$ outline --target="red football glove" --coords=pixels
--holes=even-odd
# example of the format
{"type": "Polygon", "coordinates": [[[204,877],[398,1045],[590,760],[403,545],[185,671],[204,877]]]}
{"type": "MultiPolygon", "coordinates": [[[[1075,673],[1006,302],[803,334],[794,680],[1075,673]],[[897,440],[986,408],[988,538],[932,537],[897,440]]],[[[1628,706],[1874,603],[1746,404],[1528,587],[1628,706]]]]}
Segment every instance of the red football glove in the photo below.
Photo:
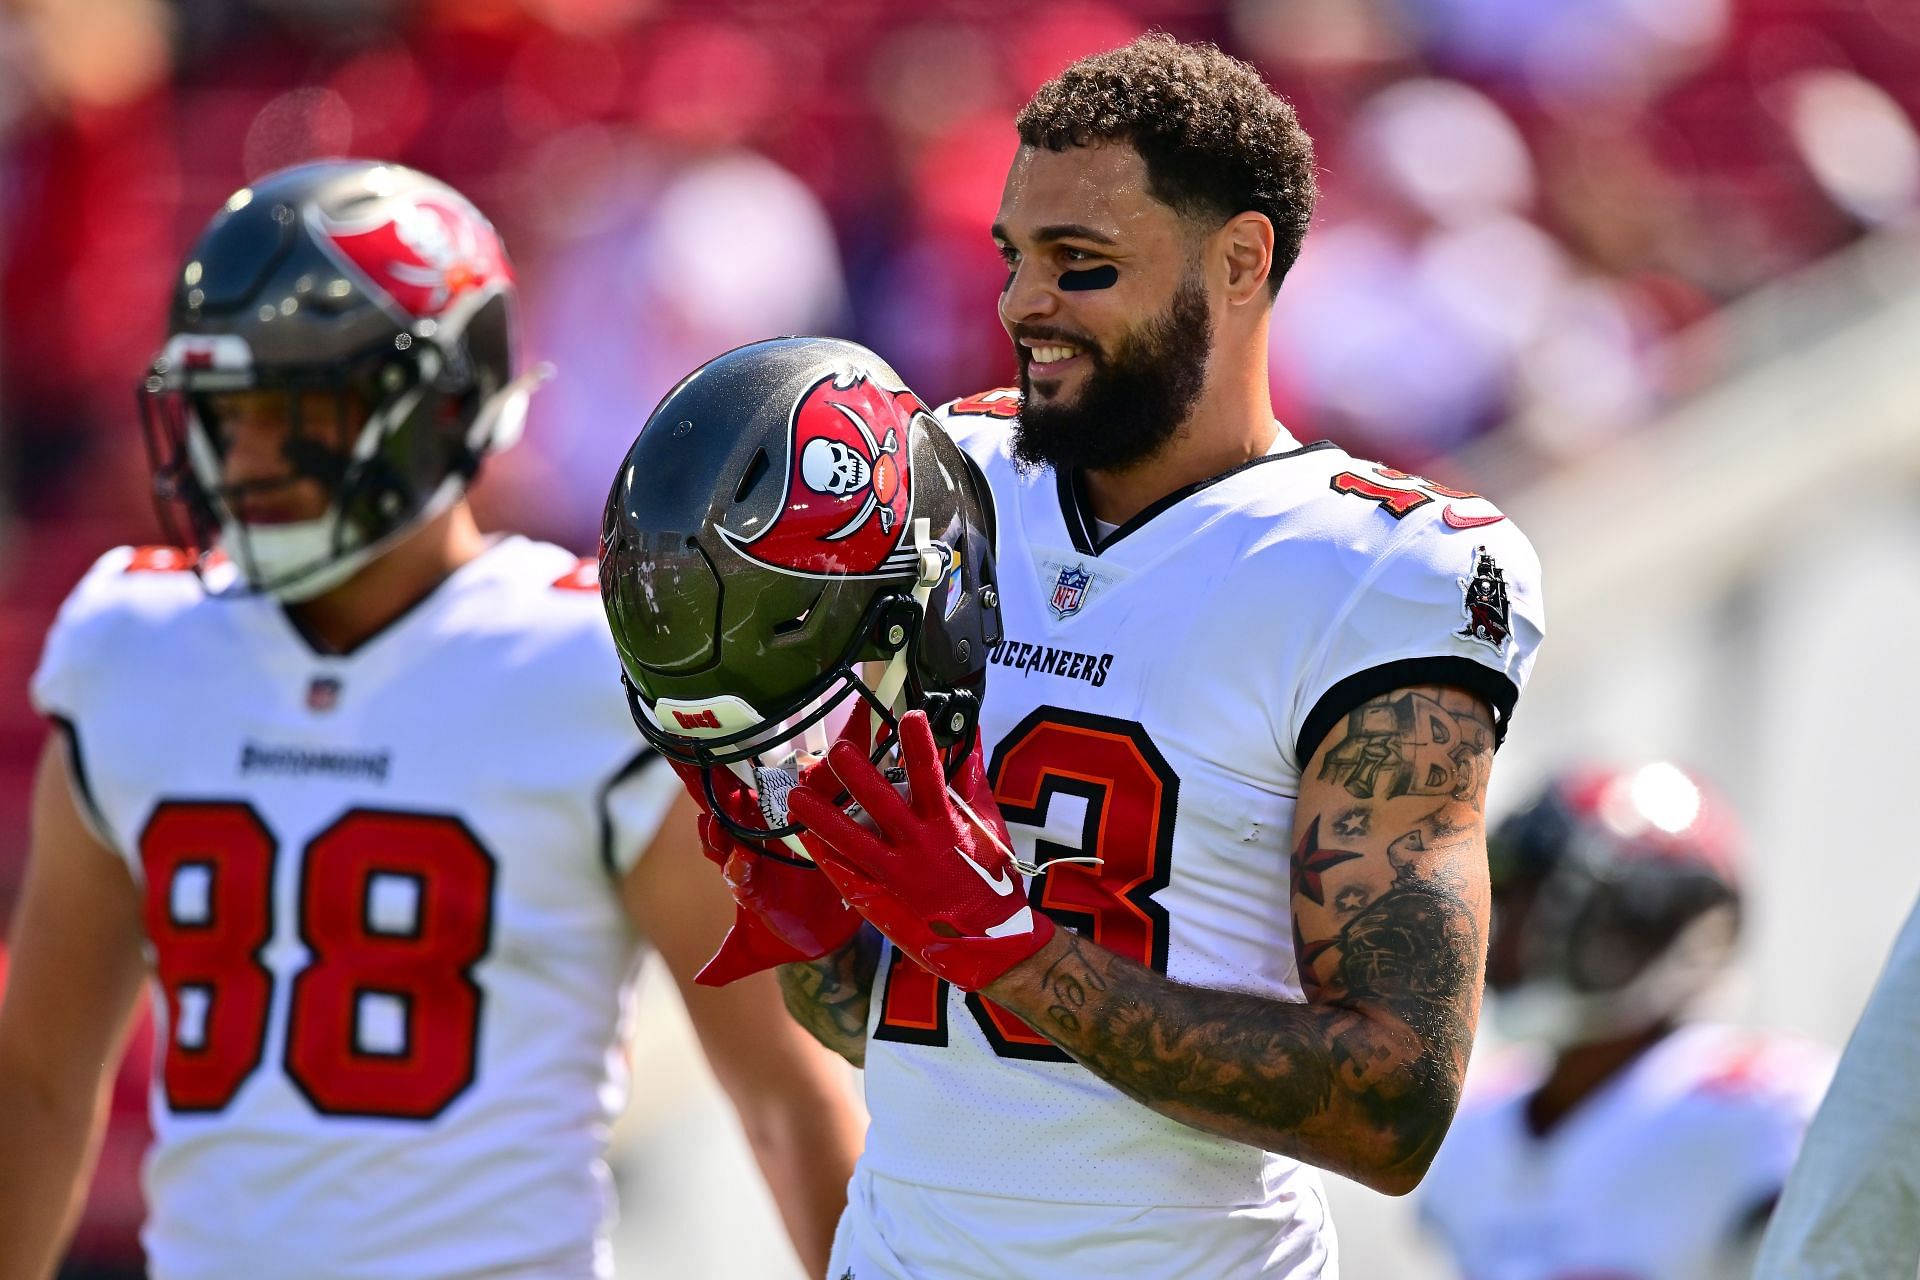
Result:
{"type": "MultiPolygon", "coordinates": [[[[704,855],[719,866],[736,904],[735,920],[717,952],[694,978],[698,984],[719,987],[758,971],[825,955],[845,945],[860,929],[863,918],[843,902],[837,889],[818,868],[738,838],[704,805],[705,791],[697,769],[672,761],[674,769],[702,807],[698,828],[704,855]]],[[[730,816],[751,828],[760,808],[750,791],[723,768],[715,771],[715,792],[730,816]]]]}
{"type": "Polygon", "coordinates": [[[924,968],[969,992],[985,987],[1037,952],[1054,935],[1053,921],[1030,908],[1024,883],[1007,848],[1006,833],[986,784],[977,743],[956,780],[966,805],[978,815],[978,824],[949,794],[940,757],[924,712],[913,711],[900,718],[899,733],[911,797],[905,801],[854,744],[837,741],[827,755],[828,770],[811,770],[788,796],[790,814],[807,828],[816,861],[848,903],[924,968]],[[870,831],[832,803],[836,778],[878,828],[870,831]]]}

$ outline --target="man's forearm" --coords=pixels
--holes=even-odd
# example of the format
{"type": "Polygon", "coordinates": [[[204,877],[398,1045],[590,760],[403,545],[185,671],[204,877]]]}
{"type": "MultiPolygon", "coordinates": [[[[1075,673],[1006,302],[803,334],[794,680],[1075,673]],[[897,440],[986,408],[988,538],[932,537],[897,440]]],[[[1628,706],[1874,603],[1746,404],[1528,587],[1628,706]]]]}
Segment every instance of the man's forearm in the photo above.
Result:
{"type": "Polygon", "coordinates": [[[104,1084],[93,1106],[78,1098],[53,1099],[6,1065],[0,1065],[0,1133],[7,1135],[0,1145],[0,1276],[8,1280],[32,1280],[52,1274],[76,1220],[97,1148],[106,1097],[104,1084]]]}
{"type": "Polygon", "coordinates": [[[870,927],[863,927],[847,945],[818,959],[781,966],[777,974],[786,1008],[798,1023],[821,1044],[857,1067],[864,1067],[867,1027],[872,989],[883,943],[878,933],[870,927]]]}
{"type": "MultiPolygon", "coordinates": [[[[769,1087],[764,1080],[751,1093],[735,1094],[734,1100],[758,1164],[792,1242],[808,1275],[825,1276],[836,1227],[845,1207],[847,1186],[862,1145],[863,1127],[848,1100],[847,1083],[840,1070],[825,1062],[817,1069],[806,1067],[784,1071],[782,1081],[769,1087]]],[[[819,1056],[808,1048],[808,1058],[819,1056]]]]}
{"type": "Polygon", "coordinates": [[[1326,1003],[1296,1004],[1243,993],[1187,987],[1061,929],[1048,947],[984,993],[1022,1017],[1102,1079],[1165,1116],[1221,1136],[1288,1154],[1397,1195],[1416,1185],[1450,1123],[1464,1069],[1466,1026],[1436,1038],[1418,1034],[1405,1016],[1387,1010],[1326,1003]]]}

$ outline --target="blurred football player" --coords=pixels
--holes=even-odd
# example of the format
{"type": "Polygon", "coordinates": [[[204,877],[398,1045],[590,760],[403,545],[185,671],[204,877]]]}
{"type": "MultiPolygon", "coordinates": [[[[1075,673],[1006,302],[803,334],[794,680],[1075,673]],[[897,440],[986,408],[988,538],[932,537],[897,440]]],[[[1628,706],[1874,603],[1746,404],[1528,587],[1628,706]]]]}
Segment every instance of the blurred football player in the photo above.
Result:
{"type": "Polygon", "coordinates": [[[683,382],[643,428],[612,492],[601,567],[618,643],[649,734],[688,765],[742,911],[729,952],[738,967],[775,961],[798,1020],[865,1070],[872,1123],[829,1276],[1333,1276],[1338,1263],[1316,1165],[1397,1194],[1419,1182],[1452,1117],[1478,1012],[1488,907],[1481,807],[1494,750],[1532,664],[1543,626],[1537,560],[1525,539],[1488,500],[1291,437],[1272,417],[1266,361],[1270,303],[1311,219],[1313,151],[1292,110],[1248,67],[1210,48],[1150,37],[1072,65],[1027,104],[994,235],[1008,269],[999,312],[1017,354],[1021,385],[951,403],[934,416],[985,479],[996,570],[978,577],[962,469],[933,444],[935,428],[875,357],[822,343],[804,360],[781,343],[730,354],[683,382]],[[789,788],[772,741],[810,718],[807,680],[879,662],[841,738],[789,788]],[[756,680],[758,652],[789,654],[778,676],[756,680]]]}
{"type": "MultiPolygon", "coordinates": [[[[450,187],[399,166],[343,160],[281,171],[232,196],[203,233],[179,273],[168,338],[141,392],[158,487],[190,548],[122,548],[103,555],[59,613],[32,688],[53,725],[36,782],[31,850],[0,1029],[0,1276],[38,1277],[54,1266],[91,1156],[95,1107],[140,983],[152,980],[162,1025],[144,1239],[154,1277],[608,1277],[611,1194],[601,1151],[627,1085],[621,1042],[635,965],[649,945],[688,980],[732,912],[701,860],[692,811],[604,682],[615,664],[589,565],[554,546],[481,535],[463,495],[480,462],[518,434],[535,374],[512,376],[513,279],[496,232],[450,187]]],[[[687,993],[689,1012],[811,1270],[822,1268],[859,1135],[833,1059],[786,1025],[772,981],[687,993]]]]}
{"type": "Polygon", "coordinates": [[[1857,1277],[1910,1277],[1920,1273],[1920,1092],[1914,1088],[1914,1064],[1920,1060],[1920,907],[1910,914],[1840,1060],[1831,1086],[1813,1120],[1766,1233],[1754,1275],[1757,1280],[1853,1280],[1857,1277]]]}
{"type": "Polygon", "coordinates": [[[1723,802],[1689,773],[1662,761],[1631,769],[1587,769],[1564,774],[1496,828],[1490,839],[1494,920],[1487,973],[1497,1027],[1546,1051],[1542,1060],[1498,1060],[1477,1072],[1421,1196],[1421,1211],[1469,1280],[1566,1280],[1577,1277],[1701,1280],[1749,1275],[1755,1247],[1831,1068],[1830,1056],[1809,1044],[1689,1018],[1733,960],[1742,905],[1737,867],[1743,842],[1723,802]]]}

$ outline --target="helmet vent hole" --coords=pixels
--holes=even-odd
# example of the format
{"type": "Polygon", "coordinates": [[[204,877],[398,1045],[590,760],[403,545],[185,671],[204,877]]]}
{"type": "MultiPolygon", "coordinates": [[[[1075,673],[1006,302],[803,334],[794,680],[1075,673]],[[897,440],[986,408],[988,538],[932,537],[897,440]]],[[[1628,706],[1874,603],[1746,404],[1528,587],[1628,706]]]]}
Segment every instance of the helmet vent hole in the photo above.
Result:
{"type": "Polygon", "coordinates": [[[813,602],[797,615],[786,620],[775,623],[771,629],[773,636],[780,637],[791,635],[801,630],[806,624],[812,612],[819,602],[820,597],[816,596],[813,602]]]}
{"type": "Polygon", "coordinates": [[[744,502],[769,469],[769,461],[766,449],[757,449],[744,472],[734,494],[734,503],[744,502]]]}

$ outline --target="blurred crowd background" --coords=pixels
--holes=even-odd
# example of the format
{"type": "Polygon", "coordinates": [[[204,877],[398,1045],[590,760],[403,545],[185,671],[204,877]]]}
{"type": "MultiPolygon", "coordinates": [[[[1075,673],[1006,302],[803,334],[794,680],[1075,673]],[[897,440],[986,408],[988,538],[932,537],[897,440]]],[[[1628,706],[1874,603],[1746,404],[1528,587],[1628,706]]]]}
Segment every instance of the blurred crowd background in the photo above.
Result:
{"type": "MultiPolygon", "coordinates": [[[[43,731],[26,703],[25,683],[57,601],[105,546],[155,538],[132,390],[161,335],[171,276],[193,234],[229,192],[272,168],[318,155],[380,155],[424,168],[470,194],[503,230],[524,284],[524,353],[556,364],[522,448],[496,462],[479,496],[491,521],[590,548],[611,468],[656,400],[681,374],[719,350],[777,332],[834,332],[874,345],[929,403],[1008,382],[1014,370],[992,305],[1003,272],[987,233],[1014,141],[1012,114],[1033,88],[1069,60],[1155,27],[1245,56],[1295,103],[1319,147],[1324,197],[1302,260],[1280,296],[1274,329],[1274,402],[1289,428],[1444,480],[1534,485],[1630,450],[1751,358],[1753,328],[1721,321],[1746,298],[1864,241],[1908,243],[1920,195],[1920,3],[1898,0],[806,0],[18,0],[0,14],[0,908],[18,876],[30,769],[43,731]]],[[[1560,616],[1542,670],[1583,649],[1559,640],[1560,616]]]]}

